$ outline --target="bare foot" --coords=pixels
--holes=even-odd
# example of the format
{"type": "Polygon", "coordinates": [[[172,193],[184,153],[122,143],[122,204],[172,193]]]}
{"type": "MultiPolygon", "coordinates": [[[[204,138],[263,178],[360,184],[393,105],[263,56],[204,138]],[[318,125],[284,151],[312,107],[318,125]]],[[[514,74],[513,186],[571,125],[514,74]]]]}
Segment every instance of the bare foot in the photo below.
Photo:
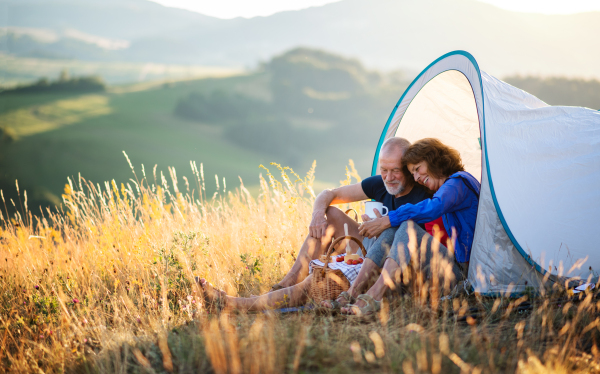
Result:
{"type": "Polygon", "coordinates": [[[354,302],[351,306],[342,307],[340,312],[342,313],[340,314],[353,315],[361,315],[361,309],[367,305],[367,303],[363,300],[359,299],[354,302]]]}
{"type": "Polygon", "coordinates": [[[273,285],[269,291],[267,292],[270,293],[284,288],[286,288],[278,283],[274,285],[273,285]]]}
{"type": "Polygon", "coordinates": [[[341,308],[341,312],[342,314],[351,315],[359,315],[361,314],[360,309],[366,306],[366,302],[362,300],[357,300],[352,306],[348,307],[343,307],[341,308]]]}
{"type": "Polygon", "coordinates": [[[196,277],[196,282],[202,287],[204,299],[208,307],[211,306],[221,309],[226,305],[226,295],[225,291],[219,290],[213,287],[214,286],[203,278],[196,277]]]}
{"type": "Polygon", "coordinates": [[[330,300],[322,301],[321,304],[322,307],[330,309],[335,309],[342,308],[351,303],[354,296],[352,296],[346,292],[341,294],[338,297],[335,301],[330,300]]]}

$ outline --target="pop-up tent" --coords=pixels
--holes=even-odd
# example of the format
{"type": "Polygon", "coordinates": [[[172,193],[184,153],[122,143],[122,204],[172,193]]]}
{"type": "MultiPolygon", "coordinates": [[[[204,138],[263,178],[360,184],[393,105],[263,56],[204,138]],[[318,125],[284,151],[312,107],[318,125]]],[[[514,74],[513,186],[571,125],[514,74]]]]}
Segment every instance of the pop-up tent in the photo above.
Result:
{"type": "Polygon", "coordinates": [[[473,56],[463,51],[455,51],[440,57],[423,70],[402,95],[387,121],[377,148],[372,173],[376,174],[379,151],[386,138],[400,136],[412,141],[434,136],[460,152],[467,171],[481,181],[481,192],[469,270],[469,280],[476,292],[487,295],[524,292],[528,287],[539,288],[543,281],[563,283],[567,279],[597,281],[600,270],[600,188],[600,112],[586,108],[550,106],[537,98],[481,71],[473,56]]]}

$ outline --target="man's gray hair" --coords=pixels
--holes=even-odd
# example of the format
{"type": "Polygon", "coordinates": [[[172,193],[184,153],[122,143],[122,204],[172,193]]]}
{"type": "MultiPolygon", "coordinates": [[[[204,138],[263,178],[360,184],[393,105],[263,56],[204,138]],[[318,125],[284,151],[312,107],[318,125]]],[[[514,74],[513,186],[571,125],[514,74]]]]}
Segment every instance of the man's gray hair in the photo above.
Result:
{"type": "Polygon", "coordinates": [[[407,139],[400,137],[391,137],[386,140],[383,144],[381,148],[381,152],[382,151],[390,149],[400,149],[403,156],[406,151],[411,145],[411,144],[407,139]]]}

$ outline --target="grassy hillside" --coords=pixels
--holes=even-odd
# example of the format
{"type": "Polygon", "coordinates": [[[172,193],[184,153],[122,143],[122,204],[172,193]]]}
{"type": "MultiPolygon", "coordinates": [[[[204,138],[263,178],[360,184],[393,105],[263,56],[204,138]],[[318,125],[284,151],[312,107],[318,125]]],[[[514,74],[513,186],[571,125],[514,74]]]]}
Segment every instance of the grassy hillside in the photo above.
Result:
{"type": "Polygon", "coordinates": [[[238,77],[224,80],[204,80],[157,87],[137,92],[114,93],[52,97],[45,95],[12,96],[7,98],[11,109],[5,107],[1,115],[2,123],[12,125],[19,139],[3,147],[3,173],[6,180],[18,179],[22,186],[34,187],[40,186],[58,196],[65,185],[67,176],[75,176],[79,173],[88,180],[101,183],[114,178],[118,182],[126,182],[133,176],[122,153],[126,151],[137,170],[141,174],[141,163],[145,164],[146,173],[150,176],[154,165],[168,175],[167,166],[174,166],[179,176],[190,175],[190,159],[204,164],[211,191],[215,188],[214,174],[218,173],[232,183],[238,184],[237,175],[242,176],[250,184],[257,184],[258,164],[270,161],[258,153],[239,149],[222,138],[219,130],[178,119],[172,115],[173,106],[179,98],[192,90],[210,89],[217,86],[232,85],[249,82],[253,77],[238,77]]]}
{"type": "Polygon", "coordinates": [[[190,160],[203,163],[208,182],[207,190],[211,195],[217,188],[214,175],[218,173],[222,188],[224,176],[230,187],[239,184],[238,176],[242,177],[248,186],[257,185],[260,164],[267,164],[273,161],[305,172],[317,160],[317,187],[335,184],[345,178],[344,167],[352,157],[362,175],[369,173],[376,144],[388,114],[406,83],[388,79],[364,69],[359,62],[322,52],[305,49],[296,49],[275,59],[262,71],[250,75],[159,84],[143,84],[114,87],[105,92],[77,95],[59,94],[11,94],[6,92],[0,96],[0,121],[13,141],[4,143],[1,154],[3,191],[15,191],[14,180],[18,179],[22,187],[30,190],[30,202],[37,205],[51,194],[55,202],[62,192],[68,176],[81,176],[96,183],[114,179],[119,183],[126,182],[133,176],[122,153],[126,151],[139,174],[143,163],[150,179],[154,165],[168,175],[168,166],[175,167],[178,176],[190,175],[190,160]],[[181,113],[182,105],[188,110],[181,113]]]}

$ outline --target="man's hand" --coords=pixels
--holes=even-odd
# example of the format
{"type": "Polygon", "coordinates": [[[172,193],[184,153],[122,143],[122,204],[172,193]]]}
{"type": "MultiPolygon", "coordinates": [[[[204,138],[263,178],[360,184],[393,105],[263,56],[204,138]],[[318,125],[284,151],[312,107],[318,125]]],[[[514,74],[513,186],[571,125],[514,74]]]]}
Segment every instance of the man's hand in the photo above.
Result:
{"type": "Polygon", "coordinates": [[[324,213],[318,215],[316,211],[309,225],[309,235],[314,238],[319,239],[325,235],[328,224],[324,213]]]}
{"type": "Polygon", "coordinates": [[[369,218],[366,222],[363,215],[363,223],[359,227],[359,232],[363,237],[372,238],[378,236],[385,230],[391,227],[390,221],[388,216],[382,217],[378,210],[374,209],[374,213],[378,217],[374,219],[369,218]]]}

